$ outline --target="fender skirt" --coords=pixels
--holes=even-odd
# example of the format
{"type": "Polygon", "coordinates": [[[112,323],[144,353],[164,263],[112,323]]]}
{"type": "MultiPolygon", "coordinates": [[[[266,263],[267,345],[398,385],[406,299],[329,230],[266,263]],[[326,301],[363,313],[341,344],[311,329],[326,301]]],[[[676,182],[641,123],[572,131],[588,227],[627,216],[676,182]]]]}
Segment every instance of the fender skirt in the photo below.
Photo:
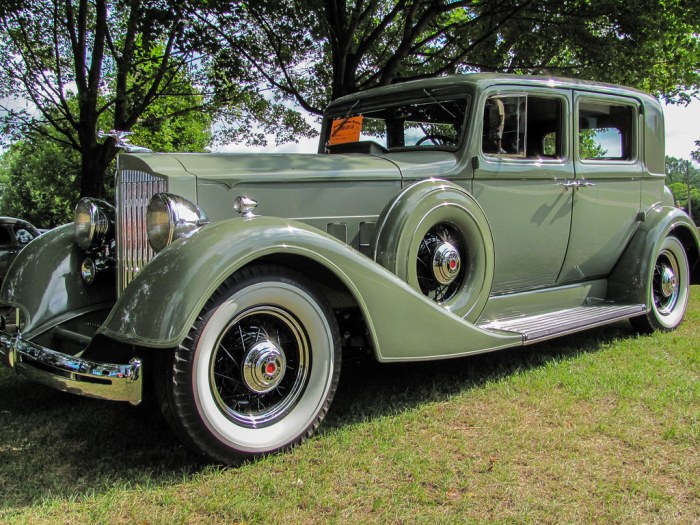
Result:
{"type": "Polygon", "coordinates": [[[231,274],[262,257],[274,261],[274,254],[292,254],[310,259],[332,271],[355,298],[366,322],[377,358],[380,362],[444,358],[521,345],[520,335],[491,332],[476,327],[426,298],[380,265],[338,240],[310,226],[291,220],[272,217],[255,217],[250,219],[236,218],[209,225],[191,237],[175,242],[156,256],[123,292],[99,333],[119,342],[154,348],[171,348],[181,344],[206,302],[231,274]]]}

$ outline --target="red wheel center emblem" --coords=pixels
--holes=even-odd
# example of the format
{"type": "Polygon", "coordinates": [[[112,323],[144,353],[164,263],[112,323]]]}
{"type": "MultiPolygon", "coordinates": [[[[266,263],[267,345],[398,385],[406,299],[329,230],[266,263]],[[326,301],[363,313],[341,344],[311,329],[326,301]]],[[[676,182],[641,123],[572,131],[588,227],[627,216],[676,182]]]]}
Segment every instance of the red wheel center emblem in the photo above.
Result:
{"type": "Polygon", "coordinates": [[[456,268],[456,264],[457,264],[455,260],[453,258],[451,261],[450,259],[449,266],[451,270],[454,270],[456,268]]]}
{"type": "Polygon", "coordinates": [[[265,368],[265,372],[269,375],[273,375],[276,371],[277,367],[275,363],[271,362],[267,364],[265,368]]]}

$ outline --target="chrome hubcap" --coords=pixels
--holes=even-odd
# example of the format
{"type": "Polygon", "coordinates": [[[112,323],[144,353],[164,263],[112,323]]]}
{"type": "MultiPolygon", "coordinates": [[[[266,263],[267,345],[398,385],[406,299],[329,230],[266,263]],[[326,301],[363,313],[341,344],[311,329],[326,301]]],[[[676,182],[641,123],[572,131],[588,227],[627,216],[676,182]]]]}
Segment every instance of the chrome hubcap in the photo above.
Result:
{"type": "Polygon", "coordinates": [[[677,291],[678,287],[678,281],[673,271],[670,267],[664,267],[661,277],[661,292],[663,296],[667,298],[672,296],[677,291]]]}
{"type": "Polygon", "coordinates": [[[286,369],[286,360],[284,354],[275,344],[270,341],[264,341],[257,344],[250,349],[244,359],[243,374],[243,378],[246,386],[254,392],[262,394],[273,390],[283,379],[286,369]]]}
{"type": "Polygon", "coordinates": [[[441,284],[448,285],[458,277],[461,264],[461,259],[458,251],[451,243],[445,242],[436,249],[433,259],[433,274],[436,280],[441,284]]]}
{"type": "Polygon", "coordinates": [[[433,301],[441,303],[454,297],[462,284],[466,273],[464,263],[467,252],[467,248],[460,233],[455,226],[449,223],[441,223],[434,226],[425,234],[419,246],[416,261],[416,272],[418,284],[422,293],[433,301]]]}
{"type": "Polygon", "coordinates": [[[654,271],[653,285],[654,303],[659,314],[664,315],[668,315],[672,313],[678,301],[680,290],[680,282],[678,277],[679,271],[677,260],[673,254],[664,249],[659,256],[654,271]]]}
{"type": "Polygon", "coordinates": [[[260,306],[245,311],[232,320],[219,337],[210,362],[210,382],[214,399],[223,413],[238,425],[250,428],[259,428],[280,420],[292,410],[304,390],[311,366],[309,342],[299,321],[287,311],[271,306],[260,306]]]}

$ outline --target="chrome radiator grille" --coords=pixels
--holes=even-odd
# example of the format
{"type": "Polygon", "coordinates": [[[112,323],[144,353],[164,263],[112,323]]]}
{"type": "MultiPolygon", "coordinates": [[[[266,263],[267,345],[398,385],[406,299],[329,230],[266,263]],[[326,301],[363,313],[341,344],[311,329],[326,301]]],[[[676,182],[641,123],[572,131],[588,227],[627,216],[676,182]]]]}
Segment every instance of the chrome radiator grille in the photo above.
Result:
{"type": "Polygon", "coordinates": [[[157,193],[167,192],[167,181],[144,172],[132,170],[123,170],[118,172],[116,184],[117,221],[116,232],[117,254],[118,292],[122,291],[133,279],[136,275],[155,255],[148,242],[146,228],[146,210],[151,197],[157,193]]]}

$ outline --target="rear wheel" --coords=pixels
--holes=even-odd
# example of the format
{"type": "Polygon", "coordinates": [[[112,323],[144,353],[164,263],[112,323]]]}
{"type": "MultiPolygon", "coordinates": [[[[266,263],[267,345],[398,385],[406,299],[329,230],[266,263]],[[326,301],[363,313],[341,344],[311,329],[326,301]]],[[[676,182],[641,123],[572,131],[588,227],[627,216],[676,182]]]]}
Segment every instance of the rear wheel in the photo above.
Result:
{"type": "Polygon", "coordinates": [[[664,241],[657,255],[650,277],[648,303],[651,307],[648,313],[630,320],[636,330],[647,333],[657,330],[668,331],[675,329],[682,321],[687,307],[689,286],[689,267],[685,250],[677,238],[669,236],[664,241]]]}
{"type": "Polygon", "coordinates": [[[174,353],[164,394],[166,417],[193,448],[217,461],[228,463],[247,457],[273,452],[294,446],[311,436],[326,414],[336,389],[340,370],[340,341],[338,327],[332,312],[312,286],[303,276],[277,266],[260,266],[243,270],[223,286],[204,308],[183,344],[174,353]]]}

